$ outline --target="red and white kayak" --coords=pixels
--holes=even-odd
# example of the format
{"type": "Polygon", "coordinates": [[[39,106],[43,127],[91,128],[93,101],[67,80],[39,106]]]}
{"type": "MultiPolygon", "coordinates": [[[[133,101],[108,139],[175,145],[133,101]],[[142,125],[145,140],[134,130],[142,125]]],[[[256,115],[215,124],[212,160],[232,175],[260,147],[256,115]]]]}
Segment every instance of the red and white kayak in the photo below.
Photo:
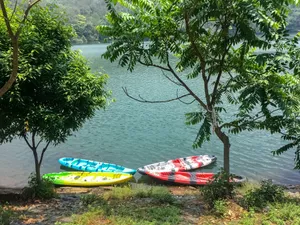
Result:
{"type": "Polygon", "coordinates": [[[179,158],[171,160],[160,162],[152,164],[146,165],[140,168],[138,168],[138,172],[142,174],[146,174],[147,170],[149,172],[155,172],[153,171],[162,172],[171,172],[184,171],[196,169],[209,165],[214,162],[218,159],[214,156],[206,155],[199,155],[197,156],[190,156],[182,158],[179,158]]]}
{"type": "MultiPolygon", "coordinates": [[[[181,172],[183,171],[175,172],[159,172],[155,171],[149,172],[151,171],[146,171],[146,174],[152,177],[157,179],[174,183],[192,185],[205,185],[207,184],[214,179],[214,173],[210,173],[192,172],[181,172]]],[[[244,177],[238,176],[234,176],[231,182],[238,183],[244,182],[246,180],[244,177]]]]}

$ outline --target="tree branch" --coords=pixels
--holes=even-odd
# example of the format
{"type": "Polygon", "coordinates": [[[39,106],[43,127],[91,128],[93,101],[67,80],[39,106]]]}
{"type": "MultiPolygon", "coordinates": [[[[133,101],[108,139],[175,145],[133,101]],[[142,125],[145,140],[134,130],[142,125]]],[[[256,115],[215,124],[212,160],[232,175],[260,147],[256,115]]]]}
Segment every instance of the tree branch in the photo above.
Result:
{"type": "MultiPolygon", "coordinates": [[[[219,85],[223,70],[222,69],[222,68],[224,64],[226,55],[230,49],[232,44],[232,43],[231,41],[227,48],[225,48],[225,50],[221,59],[220,64],[220,68],[219,73],[216,80],[212,94],[212,105],[214,105],[216,100],[216,97],[218,86],[219,85]]],[[[236,31],[234,35],[235,38],[237,34],[239,30],[240,29],[236,29],[236,31]]],[[[227,30],[227,34],[228,36],[228,32],[227,30]]],[[[228,26],[227,29],[228,31],[228,26]]]]}
{"type": "Polygon", "coordinates": [[[165,74],[163,70],[162,71],[163,75],[170,81],[175,84],[179,86],[182,86],[182,84],[177,82],[173,80],[168,76],[165,74]]]}
{"type": "Polygon", "coordinates": [[[146,66],[150,66],[154,67],[159,68],[166,71],[171,71],[167,68],[159,65],[153,64],[149,64],[145,63],[140,60],[138,60],[139,63],[146,66]]]}
{"type": "Polygon", "coordinates": [[[14,15],[17,8],[18,1],[16,0],[15,2],[13,11],[9,20],[10,22],[12,20],[13,16],[14,15]]]}
{"type": "Polygon", "coordinates": [[[203,108],[207,110],[207,107],[203,101],[188,87],[185,83],[175,72],[168,61],[168,66],[170,70],[170,71],[173,75],[182,85],[190,94],[190,95],[194,97],[194,98],[203,108]]]}
{"type": "Polygon", "coordinates": [[[24,134],[23,137],[25,141],[30,148],[32,151],[33,149],[33,148],[30,144],[27,139],[26,134],[24,134]]]}
{"type": "Polygon", "coordinates": [[[38,145],[37,143],[36,148],[38,148],[39,144],[43,141],[41,140],[43,139],[39,140],[38,145]]]}
{"type": "Polygon", "coordinates": [[[35,137],[36,131],[33,131],[32,134],[32,146],[35,150],[36,149],[35,142],[35,137]]]}
{"type": "Polygon", "coordinates": [[[0,0],[0,5],[4,19],[5,24],[7,28],[9,36],[12,40],[13,36],[14,38],[15,36],[12,29],[7,13],[6,7],[4,3],[4,0],[0,0]]]}
{"type": "Polygon", "coordinates": [[[126,87],[122,87],[123,90],[126,95],[130,98],[136,101],[144,103],[165,103],[181,99],[182,98],[189,96],[191,94],[186,94],[173,99],[166,100],[154,101],[150,101],[145,99],[139,95],[139,97],[140,99],[134,97],[130,95],[129,94],[126,87]]]}
{"type": "MultiPolygon", "coordinates": [[[[182,101],[179,97],[178,99],[181,103],[189,105],[190,104],[191,104],[197,100],[195,99],[194,99],[190,102],[186,102],[182,101]]],[[[178,96],[178,89],[177,91],[177,98],[178,96]]]]}
{"type": "MultiPolygon", "coordinates": [[[[31,1],[30,1],[28,6],[26,10],[25,11],[24,15],[19,27],[18,28],[15,35],[17,36],[15,37],[19,37],[20,31],[21,33],[22,28],[24,25],[26,19],[27,19],[29,12],[33,6],[37,4],[37,3],[41,1],[42,0],[35,0],[32,4],[31,1]]],[[[2,1],[4,0],[0,0],[2,1]]]]}
{"type": "Polygon", "coordinates": [[[210,99],[208,89],[208,80],[206,77],[205,66],[206,66],[204,58],[200,52],[190,31],[190,27],[189,20],[187,12],[185,12],[185,16],[184,18],[185,22],[186,32],[187,33],[192,46],[200,62],[201,69],[201,73],[204,84],[204,87],[205,97],[207,105],[206,109],[210,108],[210,99]]]}
{"type": "MultiPolygon", "coordinates": [[[[199,102],[202,107],[206,109],[208,109],[207,108],[204,102],[194,93],[176,73],[171,66],[169,62],[169,60],[167,57],[168,65],[167,63],[168,68],[159,65],[153,64],[147,64],[139,60],[137,61],[143,65],[147,66],[151,66],[159,68],[163,70],[171,72],[173,75],[179,82],[177,85],[181,85],[182,86],[191,94],[188,95],[192,95],[195,98],[197,102],[199,102]]],[[[122,88],[124,89],[123,90],[127,96],[131,98],[140,102],[145,102],[145,100],[144,99],[140,97],[142,100],[134,98],[128,94],[127,89],[122,88]]],[[[169,100],[161,101],[153,101],[155,102],[147,101],[146,99],[146,102],[156,103],[169,102],[169,100]]],[[[174,98],[176,99],[172,99],[171,101],[178,100],[178,98],[174,98]]]]}
{"type": "MultiPolygon", "coordinates": [[[[254,122],[258,120],[259,119],[263,118],[265,115],[258,116],[259,113],[261,113],[261,111],[256,114],[256,115],[249,118],[248,121],[245,122],[239,125],[239,126],[243,126],[249,124],[250,122],[254,122]]],[[[220,126],[220,128],[224,128],[222,127],[227,126],[229,125],[231,126],[233,125],[232,122],[228,122],[230,123],[225,123],[220,126]]],[[[279,109],[274,109],[274,110],[270,112],[270,115],[275,112],[281,110],[279,109]]],[[[242,119],[236,120],[239,122],[244,120],[244,118],[242,119]]],[[[236,127],[238,126],[233,126],[236,127]]]]}
{"type": "Polygon", "coordinates": [[[43,148],[40,159],[39,164],[40,167],[44,156],[44,154],[48,147],[50,143],[50,141],[48,141],[48,142],[44,148],[43,148]]]}
{"type": "Polygon", "coordinates": [[[31,8],[41,0],[37,0],[30,4],[29,5],[25,11],[25,13],[23,19],[20,24],[15,34],[14,33],[11,26],[10,21],[8,17],[6,8],[4,2],[4,0],[0,0],[0,8],[1,8],[4,19],[8,33],[9,36],[11,40],[13,50],[12,59],[12,71],[8,81],[0,88],[0,97],[2,97],[12,86],[16,80],[18,72],[19,62],[19,45],[18,41],[20,33],[31,8]]]}

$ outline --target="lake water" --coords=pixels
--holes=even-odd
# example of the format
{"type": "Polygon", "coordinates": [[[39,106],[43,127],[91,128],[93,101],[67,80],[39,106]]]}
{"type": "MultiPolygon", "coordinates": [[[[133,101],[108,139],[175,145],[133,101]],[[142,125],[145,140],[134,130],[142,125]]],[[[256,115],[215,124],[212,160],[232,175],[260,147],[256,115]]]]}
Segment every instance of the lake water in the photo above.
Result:
{"type": "MultiPolygon", "coordinates": [[[[105,111],[100,111],[65,143],[55,147],[50,145],[45,155],[42,167],[42,173],[62,171],[58,162],[59,157],[77,157],[120,164],[132,168],[137,168],[146,164],[184,156],[202,154],[212,154],[218,157],[217,163],[202,170],[217,172],[223,164],[223,147],[220,141],[213,135],[210,142],[205,143],[201,149],[193,149],[192,144],[200,125],[192,126],[185,125],[185,113],[197,110],[197,104],[186,105],[180,102],[173,102],[162,104],[146,104],[137,102],[127,97],[121,87],[126,87],[129,93],[135,96],[140,95],[149,100],[162,100],[176,97],[177,88],[163,76],[160,70],[140,66],[132,73],[114,63],[113,64],[99,57],[106,49],[106,45],[88,45],[74,46],[74,49],[80,49],[89,62],[93,71],[104,71],[110,76],[107,87],[111,90],[116,101],[110,104],[105,111]]],[[[284,143],[278,135],[274,135],[261,131],[245,132],[238,135],[230,135],[231,145],[231,172],[239,174],[255,180],[272,179],[277,183],[292,184],[300,184],[300,172],[293,169],[294,152],[290,151],[280,156],[273,156],[270,152],[284,143]]],[[[23,140],[16,140],[11,143],[0,146],[0,186],[21,187],[27,183],[27,178],[34,169],[34,163],[32,153],[23,140]]],[[[201,85],[200,81],[191,80],[191,85],[196,91],[201,85]]],[[[230,118],[234,110],[230,109],[224,118],[230,118]]],[[[136,180],[141,177],[137,173],[136,180]]],[[[186,93],[181,90],[179,94],[186,93]]]]}

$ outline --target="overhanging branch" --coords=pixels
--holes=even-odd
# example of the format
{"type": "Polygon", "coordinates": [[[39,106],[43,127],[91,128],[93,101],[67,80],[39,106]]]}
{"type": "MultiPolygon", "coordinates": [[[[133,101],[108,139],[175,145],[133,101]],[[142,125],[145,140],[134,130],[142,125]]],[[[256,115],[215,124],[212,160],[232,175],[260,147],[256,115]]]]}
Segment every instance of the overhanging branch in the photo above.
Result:
{"type": "Polygon", "coordinates": [[[139,98],[136,98],[132,96],[128,93],[128,91],[126,87],[122,87],[123,90],[126,95],[127,96],[132,99],[139,102],[146,103],[165,103],[174,101],[179,100],[188,96],[190,96],[190,94],[186,94],[181,96],[176,97],[176,98],[165,100],[159,100],[153,101],[147,100],[142,97],[139,94],[139,98]]]}
{"type": "Polygon", "coordinates": [[[163,75],[170,81],[175,84],[179,86],[184,86],[182,84],[177,82],[173,80],[168,76],[165,74],[163,70],[162,71],[163,75]]]}
{"type": "Polygon", "coordinates": [[[170,71],[168,68],[155,64],[152,63],[150,64],[145,63],[140,60],[138,60],[139,63],[145,66],[150,66],[154,67],[159,68],[166,71],[170,71]]]}

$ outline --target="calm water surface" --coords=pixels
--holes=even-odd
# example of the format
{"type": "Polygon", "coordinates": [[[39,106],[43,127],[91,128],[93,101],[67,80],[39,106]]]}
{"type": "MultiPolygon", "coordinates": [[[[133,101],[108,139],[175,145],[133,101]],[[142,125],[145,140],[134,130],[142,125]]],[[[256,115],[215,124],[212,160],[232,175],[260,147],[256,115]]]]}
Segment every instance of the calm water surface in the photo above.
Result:
{"type": "MultiPolygon", "coordinates": [[[[55,147],[51,145],[45,155],[42,167],[42,173],[62,171],[57,161],[61,157],[77,157],[120,164],[127,167],[136,168],[149,163],[185,156],[199,154],[215,154],[218,158],[217,163],[202,171],[217,171],[223,164],[222,153],[223,147],[218,139],[213,135],[210,142],[204,144],[201,149],[193,149],[192,144],[197,133],[198,126],[185,126],[185,113],[197,110],[197,104],[188,105],[177,102],[173,102],[165,104],[145,104],[137,102],[125,96],[122,87],[127,87],[129,93],[135,96],[140,95],[149,100],[162,100],[175,97],[178,89],[166,79],[158,69],[139,67],[132,73],[114,63],[101,59],[100,54],[105,51],[107,45],[83,45],[74,47],[74,49],[80,49],[89,61],[93,71],[104,71],[110,76],[107,87],[111,90],[116,101],[110,104],[105,111],[98,111],[95,117],[89,121],[65,143],[55,147]]],[[[269,178],[278,183],[293,184],[300,183],[300,172],[293,170],[293,164],[294,152],[292,151],[280,156],[272,156],[271,151],[285,143],[276,135],[271,135],[266,132],[256,131],[254,132],[245,132],[238,135],[231,135],[231,172],[246,176],[251,179],[259,180],[269,178]]],[[[28,176],[34,169],[34,165],[32,153],[23,140],[16,140],[11,143],[0,146],[0,186],[20,187],[26,185],[28,176]]],[[[201,88],[201,84],[193,79],[191,86],[196,90],[201,88]]],[[[234,110],[230,109],[224,117],[230,119],[234,110]]],[[[182,89],[178,94],[185,94],[182,89]]],[[[141,177],[137,173],[136,180],[141,177]]]]}

